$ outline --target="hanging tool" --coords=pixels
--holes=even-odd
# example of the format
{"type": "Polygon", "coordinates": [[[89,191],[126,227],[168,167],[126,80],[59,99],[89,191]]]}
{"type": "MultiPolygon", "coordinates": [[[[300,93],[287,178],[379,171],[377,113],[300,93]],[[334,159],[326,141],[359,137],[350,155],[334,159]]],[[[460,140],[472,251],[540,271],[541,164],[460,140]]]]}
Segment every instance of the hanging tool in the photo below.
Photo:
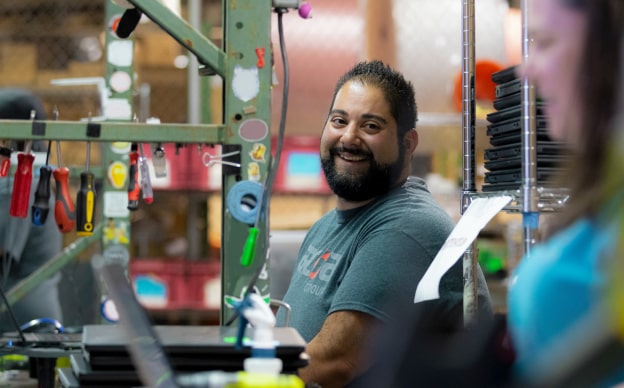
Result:
{"type": "Polygon", "coordinates": [[[128,38],[138,25],[142,15],[142,13],[139,9],[135,8],[129,8],[124,11],[115,31],[116,35],[120,38],[124,39],[128,38]]]}
{"type": "MultiPolygon", "coordinates": [[[[167,168],[165,154],[165,150],[161,142],[151,145],[152,164],[154,169],[154,175],[158,178],[162,178],[167,176],[167,168]]],[[[159,118],[155,117],[149,117],[144,121],[148,124],[160,124],[161,122],[159,118]]]]}
{"type": "MultiPolygon", "coordinates": [[[[69,176],[70,172],[67,167],[63,167],[61,157],[61,150],[60,141],[56,141],[57,161],[57,167],[53,172],[53,176],[55,180],[56,191],[55,206],[55,218],[57,226],[62,233],[68,233],[74,229],[76,216],[74,203],[71,197],[69,186],[69,176]]],[[[55,121],[58,117],[58,110],[55,106],[54,114],[55,116],[55,121]]]]}
{"type": "Polygon", "coordinates": [[[147,204],[151,204],[153,201],[153,193],[148,163],[147,164],[147,159],[144,154],[143,145],[141,142],[139,145],[139,157],[138,161],[140,173],[140,185],[142,193],[142,198],[147,204]]]}
{"type": "Polygon", "coordinates": [[[48,141],[48,146],[45,165],[41,166],[39,170],[39,181],[34,196],[34,201],[32,207],[31,220],[34,225],[41,226],[45,224],[49,212],[50,188],[50,180],[52,173],[52,169],[49,165],[49,160],[51,145],[52,141],[48,141]]]}
{"type": "MultiPolygon", "coordinates": [[[[12,196],[10,207],[10,215],[14,217],[27,218],[31,186],[32,186],[32,171],[34,160],[34,155],[30,152],[32,143],[31,141],[26,141],[24,147],[24,152],[22,152],[17,155],[18,161],[17,169],[14,178],[12,196]]],[[[31,110],[31,120],[34,120],[36,116],[36,110],[31,110]]]]}
{"type": "Polygon", "coordinates": [[[154,169],[154,173],[156,177],[161,178],[167,176],[167,168],[166,163],[165,150],[161,142],[157,144],[152,147],[152,162],[154,169]]]}
{"type": "Polygon", "coordinates": [[[138,147],[137,143],[132,143],[131,148],[130,155],[129,153],[130,165],[128,191],[128,210],[134,211],[138,209],[138,203],[139,199],[140,187],[138,176],[138,160],[139,156],[138,151],[138,147]]]}
{"type": "Polygon", "coordinates": [[[80,187],[77,194],[76,207],[76,228],[78,236],[85,236],[92,235],[94,226],[94,221],[96,200],[96,196],[94,184],[94,174],[90,170],[90,151],[91,145],[89,141],[87,141],[86,164],[86,169],[80,174],[80,187]]]}
{"type": "Polygon", "coordinates": [[[0,177],[6,177],[8,174],[10,167],[10,160],[11,150],[9,147],[5,146],[4,142],[0,142],[0,177]]]}

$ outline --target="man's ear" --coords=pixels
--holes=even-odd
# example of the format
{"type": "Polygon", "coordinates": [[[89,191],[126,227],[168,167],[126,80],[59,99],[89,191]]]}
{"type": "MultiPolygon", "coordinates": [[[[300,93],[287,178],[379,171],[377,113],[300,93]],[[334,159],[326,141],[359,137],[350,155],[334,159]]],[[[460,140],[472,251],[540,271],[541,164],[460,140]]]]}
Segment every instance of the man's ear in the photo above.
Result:
{"type": "Polygon", "coordinates": [[[418,143],[418,134],[415,128],[412,128],[405,134],[404,139],[404,144],[406,148],[406,154],[410,155],[414,152],[417,147],[418,143]]]}

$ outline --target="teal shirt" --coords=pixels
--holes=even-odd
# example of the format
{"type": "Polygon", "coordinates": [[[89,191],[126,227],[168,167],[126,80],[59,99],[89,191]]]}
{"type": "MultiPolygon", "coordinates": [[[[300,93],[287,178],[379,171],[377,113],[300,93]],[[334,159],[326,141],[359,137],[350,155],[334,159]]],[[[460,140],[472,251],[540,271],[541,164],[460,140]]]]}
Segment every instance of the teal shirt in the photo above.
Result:
{"type": "MultiPolygon", "coordinates": [[[[454,223],[447,213],[435,202],[422,179],[411,176],[406,183],[367,205],[346,211],[332,210],[313,225],[303,241],[284,301],[291,306],[290,326],[298,330],[306,341],[310,341],[319,331],[327,316],[333,312],[347,310],[363,312],[386,322],[393,317],[393,312],[413,306],[413,296],[418,283],[454,227],[454,223]]],[[[450,311],[463,304],[463,286],[462,265],[460,260],[443,278],[440,287],[439,309],[450,311]]],[[[482,302],[487,310],[491,307],[483,275],[479,270],[482,302]]],[[[285,312],[280,308],[277,318],[278,326],[285,323],[285,312]]]]}
{"type": "MultiPolygon", "coordinates": [[[[508,296],[508,305],[509,329],[517,355],[515,370],[520,380],[535,378],[535,360],[547,354],[562,336],[585,316],[593,307],[598,305],[604,297],[609,263],[614,257],[619,227],[616,222],[599,222],[587,219],[582,219],[563,230],[546,242],[533,248],[530,255],[523,258],[514,272],[508,296]]],[[[612,376],[605,376],[605,387],[624,382],[624,366],[612,376]]],[[[548,362],[558,363],[560,359],[549,359],[548,362]]]]}

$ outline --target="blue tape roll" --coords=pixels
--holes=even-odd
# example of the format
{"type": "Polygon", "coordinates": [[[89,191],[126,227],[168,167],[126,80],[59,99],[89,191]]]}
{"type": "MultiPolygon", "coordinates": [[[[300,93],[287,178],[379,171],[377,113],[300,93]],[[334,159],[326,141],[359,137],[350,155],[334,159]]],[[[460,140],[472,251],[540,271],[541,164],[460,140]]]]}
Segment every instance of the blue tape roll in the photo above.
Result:
{"type": "Polygon", "coordinates": [[[249,181],[240,181],[235,184],[228,193],[226,200],[226,205],[233,218],[240,222],[241,222],[251,225],[255,224],[256,216],[259,208],[262,195],[263,187],[260,183],[249,181]]]}

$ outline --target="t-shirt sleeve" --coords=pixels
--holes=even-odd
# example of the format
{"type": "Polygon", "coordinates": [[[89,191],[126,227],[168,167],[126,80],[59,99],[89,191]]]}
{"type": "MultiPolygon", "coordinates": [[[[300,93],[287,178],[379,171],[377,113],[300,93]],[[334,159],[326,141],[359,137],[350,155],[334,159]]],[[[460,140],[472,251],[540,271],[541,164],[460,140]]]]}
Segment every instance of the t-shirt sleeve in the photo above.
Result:
{"type": "Polygon", "coordinates": [[[373,233],[360,246],[339,286],[329,312],[344,310],[353,310],[363,312],[385,321],[390,318],[391,306],[404,304],[409,305],[413,304],[413,297],[416,286],[434,257],[418,241],[403,232],[395,230],[381,230],[373,233]]]}

